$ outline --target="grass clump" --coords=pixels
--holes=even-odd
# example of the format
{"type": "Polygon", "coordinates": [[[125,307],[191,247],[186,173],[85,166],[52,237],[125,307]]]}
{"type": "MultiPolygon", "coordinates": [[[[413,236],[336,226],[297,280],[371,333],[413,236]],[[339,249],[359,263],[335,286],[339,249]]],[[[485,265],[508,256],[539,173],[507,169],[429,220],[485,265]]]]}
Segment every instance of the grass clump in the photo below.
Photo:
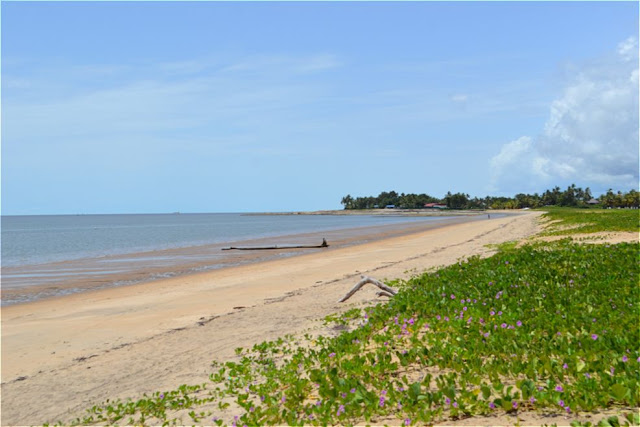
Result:
{"type": "MultiPolygon", "coordinates": [[[[182,424],[186,422],[223,425],[321,425],[369,423],[396,418],[399,424],[420,425],[481,414],[517,414],[533,410],[570,414],[606,408],[637,407],[640,403],[640,334],[638,327],[640,304],[638,243],[582,246],[565,240],[560,242],[512,248],[484,260],[476,257],[440,270],[418,276],[403,284],[399,293],[387,303],[363,310],[351,310],[344,316],[326,318],[327,322],[335,322],[346,329],[335,338],[306,336],[309,345],[302,345],[291,337],[261,344],[239,352],[238,360],[217,365],[209,384],[160,393],[136,401],[108,403],[93,408],[75,423],[182,424]]],[[[623,418],[619,423],[634,423],[623,418]]]]}
{"type": "Polygon", "coordinates": [[[542,216],[551,222],[547,230],[543,235],[565,235],[602,232],[612,232],[623,231],[636,232],[640,231],[640,210],[634,209],[588,209],[566,208],[549,207],[543,209],[547,212],[542,216]]]}

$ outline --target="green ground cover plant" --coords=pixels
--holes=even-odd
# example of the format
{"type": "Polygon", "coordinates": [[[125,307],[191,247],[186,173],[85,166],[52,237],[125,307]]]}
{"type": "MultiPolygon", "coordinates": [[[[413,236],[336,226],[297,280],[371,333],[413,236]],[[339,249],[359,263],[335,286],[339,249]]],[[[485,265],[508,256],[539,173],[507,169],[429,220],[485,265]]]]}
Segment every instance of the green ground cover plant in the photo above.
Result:
{"type": "Polygon", "coordinates": [[[550,207],[544,209],[546,213],[542,217],[552,222],[550,226],[544,235],[569,235],[610,231],[625,231],[636,232],[640,231],[640,210],[634,209],[588,209],[570,208],[550,207]]]}
{"type": "MultiPolygon", "coordinates": [[[[608,245],[579,245],[568,240],[510,248],[486,259],[474,258],[400,283],[400,292],[387,303],[364,309],[351,309],[343,316],[331,316],[325,320],[343,331],[335,337],[306,335],[305,340],[288,337],[237,351],[237,360],[215,364],[210,383],[159,392],[135,401],[115,401],[91,408],[76,424],[143,424],[290,425],[379,424],[379,420],[397,419],[393,424],[422,425],[481,414],[519,414],[529,411],[575,414],[606,408],[637,408],[640,403],[640,332],[639,243],[608,245]]],[[[601,425],[638,425],[640,419],[631,414],[619,421],[616,416],[602,421],[601,425]]]]}

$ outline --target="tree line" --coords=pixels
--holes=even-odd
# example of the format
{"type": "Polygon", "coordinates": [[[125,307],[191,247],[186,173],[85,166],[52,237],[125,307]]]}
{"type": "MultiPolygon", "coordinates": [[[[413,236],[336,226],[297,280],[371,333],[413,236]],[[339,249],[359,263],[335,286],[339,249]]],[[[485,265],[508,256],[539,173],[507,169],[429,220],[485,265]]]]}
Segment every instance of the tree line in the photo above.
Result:
{"type": "Polygon", "coordinates": [[[583,189],[573,184],[563,191],[557,186],[542,193],[527,194],[521,193],[517,194],[513,197],[497,197],[487,196],[483,198],[475,197],[471,198],[469,194],[448,192],[443,198],[434,197],[427,194],[412,194],[398,193],[394,191],[382,192],[377,196],[359,197],[346,196],[342,198],[341,203],[346,210],[383,208],[392,206],[396,208],[407,209],[419,209],[424,208],[426,204],[433,203],[439,204],[449,209],[511,209],[534,208],[546,206],[585,207],[592,206],[604,208],[640,208],[640,193],[634,189],[624,193],[620,191],[615,192],[611,189],[599,197],[597,204],[591,203],[594,199],[590,188],[583,189]]]}

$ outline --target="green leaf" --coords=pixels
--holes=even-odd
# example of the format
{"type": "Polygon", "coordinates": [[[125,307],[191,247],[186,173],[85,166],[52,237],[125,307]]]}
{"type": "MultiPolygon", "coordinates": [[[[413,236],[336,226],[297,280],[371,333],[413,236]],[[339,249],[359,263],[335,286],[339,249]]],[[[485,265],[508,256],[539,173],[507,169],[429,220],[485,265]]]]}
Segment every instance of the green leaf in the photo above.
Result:
{"type": "Polygon", "coordinates": [[[627,394],[628,390],[628,388],[620,384],[614,384],[611,388],[611,394],[615,399],[619,401],[623,401],[627,394]]]}
{"type": "Polygon", "coordinates": [[[491,390],[488,386],[484,385],[483,385],[481,389],[482,389],[483,398],[486,400],[490,398],[491,394],[491,390]]]}

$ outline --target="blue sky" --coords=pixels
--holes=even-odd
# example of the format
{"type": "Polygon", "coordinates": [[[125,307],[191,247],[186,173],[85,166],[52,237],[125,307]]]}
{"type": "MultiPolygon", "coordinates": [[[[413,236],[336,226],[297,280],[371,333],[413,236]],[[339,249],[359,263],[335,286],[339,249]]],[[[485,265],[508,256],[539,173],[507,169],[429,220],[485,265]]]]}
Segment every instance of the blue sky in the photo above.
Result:
{"type": "Polygon", "coordinates": [[[541,192],[556,185],[590,187],[596,195],[610,188],[627,191],[638,186],[638,2],[390,2],[2,2],[2,214],[285,211],[341,208],[341,197],[376,195],[382,191],[425,193],[441,198],[448,190],[478,196],[541,192]]]}

